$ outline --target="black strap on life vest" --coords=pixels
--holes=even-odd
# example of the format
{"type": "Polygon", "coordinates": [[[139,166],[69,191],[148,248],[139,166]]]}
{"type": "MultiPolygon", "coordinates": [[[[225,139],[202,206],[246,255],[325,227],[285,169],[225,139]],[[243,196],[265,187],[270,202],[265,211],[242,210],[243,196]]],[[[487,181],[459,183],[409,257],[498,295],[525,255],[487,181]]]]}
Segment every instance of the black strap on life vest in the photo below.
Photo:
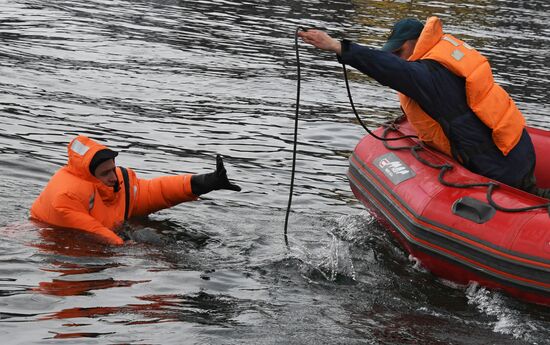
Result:
{"type": "Polygon", "coordinates": [[[123,178],[125,194],[125,203],[124,220],[126,221],[128,218],[129,209],[130,195],[130,188],[129,177],[127,169],[123,167],[119,167],[121,171],[123,178]]]}

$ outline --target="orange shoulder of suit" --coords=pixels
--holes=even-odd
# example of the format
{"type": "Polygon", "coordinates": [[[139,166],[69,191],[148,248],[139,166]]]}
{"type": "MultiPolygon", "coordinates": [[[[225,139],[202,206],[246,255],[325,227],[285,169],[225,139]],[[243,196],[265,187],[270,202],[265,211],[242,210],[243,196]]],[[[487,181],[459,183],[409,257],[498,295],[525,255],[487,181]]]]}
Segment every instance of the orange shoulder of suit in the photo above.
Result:
{"type": "MultiPolygon", "coordinates": [[[[414,51],[409,60],[429,59],[437,61],[455,74],[465,79],[467,102],[469,106],[479,119],[492,130],[492,139],[503,154],[507,155],[519,141],[525,124],[525,119],[513,101],[505,90],[494,82],[492,72],[487,59],[466,43],[450,35],[443,33],[441,21],[436,17],[430,17],[427,22],[418,40],[414,51]]],[[[420,139],[450,155],[450,146],[447,138],[438,123],[425,113],[415,101],[404,95],[400,94],[401,104],[410,122],[417,131],[420,139]]]]}
{"type": "MultiPolygon", "coordinates": [[[[125,197],[126,192],[121,171],[118,167],[117,172],[119,189],[116,193],[112,187],[106,186],[89,172],[89,164],[95,154],[106,147],[84,136],[77,136],[68,146],[68,164],[57,171],[33,204],[31,208],[31,218],[54,226],[79,230],[95,235],[104,242],[111,244],[122,244],[123,240],[114,232],[115,227],[123,222],[126,204],[125,197]]],[[[129,202],[128,217],[137,216],[143,216],[164,208],[170,207],[185,201],[193,200],[197,198],[191,191],[191,175],[181,175],[160,177],[148,180],[138,178],[133,170],[127,168],[129,179],[129,202]]]]}

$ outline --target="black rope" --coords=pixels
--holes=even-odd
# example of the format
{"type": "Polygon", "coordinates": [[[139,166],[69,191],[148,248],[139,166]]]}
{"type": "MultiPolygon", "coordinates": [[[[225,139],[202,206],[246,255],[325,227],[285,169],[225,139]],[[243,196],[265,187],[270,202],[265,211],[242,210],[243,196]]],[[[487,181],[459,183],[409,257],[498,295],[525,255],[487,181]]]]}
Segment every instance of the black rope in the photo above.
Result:
{"type": "Polygon", "coordinates": [[[349,84],[348,79],[347,72],[345,64],[342,65],[344,76],[345,83],[350,104],[355,115],[358,121],[361,125],[367,132],[369,134],[375,138],[381,141],[388,141],[399,140],[407,138],[419,138],[414,135],[406,135],[401,137],[395,138],[386,138],[378,136],[371,131],[364,123],[360,117],[356,109],[353,101],[349,84]]]}
{"type": "Polygon", "coordinates": [[[300,98],[301,78],[301,71],[299,54],[298,43],[298,32],[302,28],[298,27],[295,32],[295,49],[297,65],[297,85],[296,98],[295,113],[293,145],[293,151],[292,166],[290,188],[287,208],[285,217],[284,230],[284,235],[285,243],[288,247],[288,238],[287,233],[289,216],[291,208],[293,192],[294,184],[296,162],[297,144],[298,123],[299,107],[300,98]]]}
{"type": "MultiPolygon", "coordinates": [[[[464,188],[487,187],[487,200],[490,205],[496,209],[503,212],[522,212],[542,208],[546,208],[550,215],[550,203],[520,208],[507,208],[497,205],[492,197],[495,188],[499,188],[499,184],[494,182],[480,183],[466,183],[464,184],[449,182],[444,179],[444,175],[449,171],[453,169],[453,165],[448,163],[440,164],[434,164],[421,157],[418,152],[424,149],[423,145],[416,143],[415,145],[403,146],[390,146],[388,141],[419,138],[414,135],[407,135],[391,138],[386,137],[390,131],[399,131],[397,124],[399,118],[389,123],[384,124],[385,129],[382,137],[375,134],[366,126],[360,117],[355,107],[351,93],[345,64],[342,64],[345,83],[350,104],[356,118],[366,132],[378,140],[382,141],[387,149],[392,150],[410,150],[411,154],[420,162],[432,168],[440,170],[438,181],[445,186],[457,188],[464,188]]],[[[284,232],[285,243],[288,247],[288,221],[291,208],[294,184],[296,162],[297,144],[298,122],[301,81],[301,71],[298,44],[298,32],[301,30],[307,31],[307,29],[298,27],[295,32],[295,49],[297,65],[297,86],[295,112],[295,117],[292,166],[290,188],[287,208],[285,217],[284,232]]]]}
{"type": "Polygon", "coordinates": [[[543,204],[531,206],[520,208],[507,208],[500,206],[494,202],[493,198],[492,197],[493,189],[499,187],[499,185],[495,183],[490,183],[490,185],[487,192],[487,199],[490,205],[494,207],[494,208],[503,212],[512,212],[510,213],[519,212],[529,211],[531,210],[543,208],[547,208],[547,209],[550,215],[550,203],[543,204]]]}

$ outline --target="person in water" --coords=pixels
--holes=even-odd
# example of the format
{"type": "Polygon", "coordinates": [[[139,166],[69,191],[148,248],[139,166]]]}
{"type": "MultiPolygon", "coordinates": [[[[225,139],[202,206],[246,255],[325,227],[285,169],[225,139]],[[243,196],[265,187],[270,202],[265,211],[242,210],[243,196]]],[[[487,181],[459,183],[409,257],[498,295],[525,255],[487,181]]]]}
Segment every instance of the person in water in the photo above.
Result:
{"type": "Polygon", "coordinates": [[[424,25],[416,19],[410,18],[402,19],[395,24],[382,50],[368,48],[345,39],[340,41],[319,30],[302,31],[298,34],[305,42],[323,50],[335,52],[339,61],[355,68],[386,86],[398,91],[402,109],[421,141],[454,158],[471,171],[545,198],[550,198],[550,190],[541,189],[536,186],[534,171],[536,160],[534,148],[530,137],[525,128],[525,119],[505,90],[495,83],[488,60],[466,43],[449,34],[444,33],[440,19],[431,16],[424,25]]]}
{"type": "Polygon", "coordinates": [[[215,172],[193,175],[189,174],[159,177],[148,180],[138,178],[134,170],[116,166],[115,159],[118,153],[81,134],[68,144],[68,163],[56,172],[33,204],[30,211],[32,219],[59,227],[80,230],[96,236],[100,241],[110,244],[121,245],[124,241],[113,231],[116,227],[131,217],[145,216],[156,211],[174,206],[180,203],[197,199],[201,195],[211,191],[223,189],[241,191],[240,187],[228,180],[221,156],[216,157],[217,164],[215,172]]]}

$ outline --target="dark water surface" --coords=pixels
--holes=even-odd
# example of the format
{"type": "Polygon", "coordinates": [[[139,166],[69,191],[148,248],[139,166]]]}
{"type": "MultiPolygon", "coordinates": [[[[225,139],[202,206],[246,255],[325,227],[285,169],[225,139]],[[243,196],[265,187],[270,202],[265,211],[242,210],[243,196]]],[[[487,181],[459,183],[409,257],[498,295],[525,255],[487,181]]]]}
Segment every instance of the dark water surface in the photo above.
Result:
{"type": "MultiPolygon", "coordinates": [[[[550,344],[550,310],[520,302],[473,285],[465,287],[436,279],[405,254],[353,197],[346,178],[348,156],[364,133],[348,107],[341,70],[333,56],[300,45],[303,68],[301,114],[295,194],[290,224],[290,249],[285,246],[282,234],[290,174],[296,79],[294,32],[298,25],[326,27],[332,34],[380,47],[394,20],[411,14],[422,19],[434,14],[443,18],[446,30],[476,46],[491,59],[497,80],[511,93],[532,126],[550,129],[549,108],[550,5],[546,0],[524,1],[317,1],[181,1],[159,0],[81,1],[9,0],[0,3],[0,223],[3,239],[0,243],[0,335],[4,344],[292,344],[550,344]],[[121,152],[117,164],[134,168],[141,177],[212,171],[216,152],[224,155],[230,177],[244,188],[242,192],[212,192],[201,200],[159,212],[148,220],[127,224],[125,231],[138,243],[110,249],[87,241],[80,235],[62,233],[28,222],[28,209],[53,172],[66,162],[66,145],[75,134],[86,134],[121,152]]],[[[358,107],[371,127],[399,114],[395,93],[356,73],[351,73],[352,87],[358,107]]]]}

